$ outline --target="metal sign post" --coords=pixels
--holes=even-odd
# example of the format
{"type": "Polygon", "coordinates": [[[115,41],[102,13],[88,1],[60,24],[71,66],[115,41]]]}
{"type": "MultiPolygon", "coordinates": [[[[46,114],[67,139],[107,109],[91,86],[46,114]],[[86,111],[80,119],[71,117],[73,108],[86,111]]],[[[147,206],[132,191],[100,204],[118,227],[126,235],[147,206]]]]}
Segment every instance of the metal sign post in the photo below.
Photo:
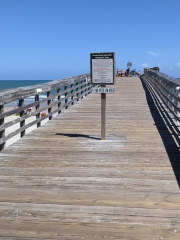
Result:
{"type": "Polygon", "coordinates": [[[105,53],[91,53],[90,55],[91,75],[91,83],[95,85],[99,85],[102,87],[98,88],[95,88],[93,92],[93,89],[92,92],[97,93],[101,93],[101,140],[105,140],[106,138],[106,93],[113,93],[115,89],[106,88],[106,84],[111,85],[115,84],[116,69],[115,62],[115,53],[113,52],[107,52],[105,53]]]}

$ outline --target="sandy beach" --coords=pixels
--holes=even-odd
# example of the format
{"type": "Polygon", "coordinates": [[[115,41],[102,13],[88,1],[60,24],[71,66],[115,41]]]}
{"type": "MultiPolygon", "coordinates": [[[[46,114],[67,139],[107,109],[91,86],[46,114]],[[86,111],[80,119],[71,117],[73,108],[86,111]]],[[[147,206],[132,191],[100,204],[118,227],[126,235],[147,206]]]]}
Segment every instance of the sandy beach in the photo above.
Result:
{"type": "MultiPolygon", "coordinates": [[[[18,129],[20,125],[20,123],[18,123],[6,129],[5,130],[5,136],[6,136],[11,133],[18,129]]],[[[16,135],[10,139],[6,141],[6,148],[15,142],[20,139],[20,133],[16,135]]],[[[5,123],[7,123],[16,119],[20,117],[19,116],[13,115],[10,116],[5,118],[5,123]]],[[[25,120],[25,124],[27,124],[35,120],[36,120],[36,116],[32,116],[30,117],[25,120]]],[[[26,134],[27,134],[37,128],[36,124],[26,129],[26,134]]],[[[14,109],[13,107],[5,107],[4,112],[7,112],[14,109]]],[[[49,121],[48,117],[47,119],[43,120],[41,123],[41,125],[43,125],[49,121]]],[[[32,111],[34,111],[33,108],[32,111]]],[[[46,111],[45,111],[46,113],[48,112],[46,111]]]]}

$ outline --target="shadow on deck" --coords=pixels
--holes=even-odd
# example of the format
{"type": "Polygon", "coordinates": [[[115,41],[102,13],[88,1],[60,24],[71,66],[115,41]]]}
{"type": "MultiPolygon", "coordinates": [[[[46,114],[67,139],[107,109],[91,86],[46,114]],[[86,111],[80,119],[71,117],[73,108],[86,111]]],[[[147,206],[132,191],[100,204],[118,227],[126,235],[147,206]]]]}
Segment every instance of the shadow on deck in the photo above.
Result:
{"type": "Polygon", "coordinates": [[[101,140],[101,138],[99,138],[93,137],[89,135],[79,134],[72,134],[68,133],[70,134],[66,133],[68,134],[62,133],[56,133],[55,135],[63,136],[73,138],[85,138],[97,140],[101,140]]]}
{"type": "Polygon", "coordinates": [[[180,149],[179,144],[180,146],[180,141],[178,137],[179,131],[179,130],[165,110],[157,97],[150,87],[145,84],[141,79],[144,90],[145,90],[147,102],[151,113],[158,131],[160,135],[170,161],[179,186],[180,188],[180,149]]]}

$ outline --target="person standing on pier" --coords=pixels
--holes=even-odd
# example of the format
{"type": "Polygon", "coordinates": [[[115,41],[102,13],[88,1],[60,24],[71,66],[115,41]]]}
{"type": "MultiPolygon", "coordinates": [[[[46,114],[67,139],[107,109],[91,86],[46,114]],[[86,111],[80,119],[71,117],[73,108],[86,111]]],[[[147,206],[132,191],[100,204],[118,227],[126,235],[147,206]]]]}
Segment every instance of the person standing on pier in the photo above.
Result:
{"type": "Polygon", "coordinates": [[[140,75],[140,71],[139,71],[136,73],[138,78],[140,75]]]}
{"type": "Polygon", "coordinates": [[[117,69],[117,76],[119,76],[119,69],[117,69]]]}
{"type": "Polygon", "coordinates": [[[126,72],[126,76],[129,77],[129,68],[127,68],[126,72]]]}

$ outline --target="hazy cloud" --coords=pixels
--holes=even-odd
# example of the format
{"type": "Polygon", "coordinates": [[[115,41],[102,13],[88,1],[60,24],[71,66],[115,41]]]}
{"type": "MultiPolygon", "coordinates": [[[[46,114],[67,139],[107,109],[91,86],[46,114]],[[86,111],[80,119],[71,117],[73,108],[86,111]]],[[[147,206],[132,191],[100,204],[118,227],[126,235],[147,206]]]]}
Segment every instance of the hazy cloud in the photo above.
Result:
{"type": "Polygon", "coordinates": [[[177,63],[178,68],[180,68],[180,62],[177,63]]]}
{"type": "Polygon", "coordinates": [[[151,51],[150,51],[146,53],[149,53],[147,54],[154,56],[154,57],[158,57],[158,53],[155,53],[151,51]]]}
{"type": "Polygon", "coordinates": [[[148,64],[144,63],[142,65],[143,68],[147,68],[148,66],[148,64]]]}

